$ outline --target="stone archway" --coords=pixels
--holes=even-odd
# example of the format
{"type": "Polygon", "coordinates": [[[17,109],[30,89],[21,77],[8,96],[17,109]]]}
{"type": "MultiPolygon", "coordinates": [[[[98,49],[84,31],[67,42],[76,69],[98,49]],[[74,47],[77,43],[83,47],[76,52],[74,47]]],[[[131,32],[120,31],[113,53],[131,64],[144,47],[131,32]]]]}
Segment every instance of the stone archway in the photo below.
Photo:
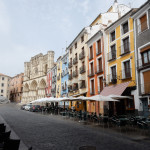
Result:
{"type": "Polygon", "coordinates": [[[39,82],[39,86],[38,95],[40,95],[40,97],[44,98],[46,95],[46,90],[45,92],[46,88],[46,83],[45,79],[41,79],[40,84],[39,82]]]}
{"type": "Polygon", "coordinates": [[[30,91],[29,94],[31,98],[31,100],[33,100],[37,99],[38,93],[38,84],[36,80],[33,80],[31,83],[30,87],[30,91]]]}
{"type": "Polygon", "coordinates": [[[23,92],[24,91],[25,92],[29,92],[29,85],[26,83],[24,86],[23,92]]]}

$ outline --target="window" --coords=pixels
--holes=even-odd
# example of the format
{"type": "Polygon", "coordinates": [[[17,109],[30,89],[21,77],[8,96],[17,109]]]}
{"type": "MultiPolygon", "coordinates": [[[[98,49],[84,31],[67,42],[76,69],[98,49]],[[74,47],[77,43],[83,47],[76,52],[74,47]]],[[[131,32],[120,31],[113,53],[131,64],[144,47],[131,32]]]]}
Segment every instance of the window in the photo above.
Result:
{"type": "Polygon", "coordinates": [[[97,66],[97,73],[103,72],[102,71],[102,58],[98,58],[97,63],[98,63],[97,66]]]}
{"type": "Polygon", "coordinates": [[[1,90],[1,93],[5,92],[3,91],[5,90],[1,90]]]}
{"type": "Polygon", "coordinates": [[[2,81],[3,80],[6,78],[2,77],[2,81]]]}
{"type": "Polygon", "coordinates": [[[72,48],[70,48],[70,54],[72,54],[72,48]]]}
{"type": "Polygon", "coordinates": [[[1,86],[4,87],[4,83],[2,83],[1,86]]]}
{"type": "Polygon", "coordinates": [[[77,47],[77,41],[75,44],[75,50],[77,47]]]}
{"type": "Polygon", "coordinates": [[[94,65],[92,61],[90,64],[90,66],[89,75],[92,76],[94,75],[94,65]]]}
{"type": "Polygon", "coordinates": [[[101,52],[101,40],[98,40],[97,43],[97,54],[100,54],[101,52]]]}
{"type": "Polygon", "coordinates": [[[117,76],[116,75],[116,66],[112,66],[114,67],[111,67],[111,72],[110,79],[111,81],[109,82],[113,82],[116,83],[117,76]]]}
{"type": "Polygon", "coordinates": [[[148,28],[147,21],[147,15],[145,13],[143,16],[139,18],[140,25],[139,26],[139,32],[142,32],[148,28]]]}
{"type": "Polygon", "coordinates": [[[90,54],[89,59],[93,59],[93,47],[91,45],[90,50],[90,54]]]}
{"type": "Polygon", "coordinates": [[[128,25],[128,21],[122,25],[122,34],[124,34],[128,32],[129,30],[128,25]]]}
{"type": "Polygon", "coordinates": [[[81,44],[84,40],[84,34],[81,38],[81,44]]]}
{"type": "Polygon", "coordinates": [[[123,79],[130,78],[131,76],[131,71],[130,64],[130,60],[129,60],[123,63],[124,70],[123,68],[122,75],[123,79]]]}
{"type": "Polygon", "coordinates": [[[142,64],[145,65],[149,64],[150,62],[150,49],[146,51],[141,54],[142,56],[142,64]]]}
{"type": "Polygon", "coordinates": [[[111,51],[109,54],[109,60],[117,59],[116,58],[116,45],[115,44],[110,47],[111,51]]]}
{"type": "Polygon", "coordinates": [[[111,34],[111,42],[115,40],[115,32],[114,30],[111,34]]]}
{"type": "Polygon", "coordinates": [[[94,84],[94,79],[90,81],[90,95],[94,95],[95,91],[94,84]]]}
{"type": "Polygon", "coordinates": [[[103,77],[98,77],[98,93],[100,93],[103,89],[103,77]]]}
{"type": "Polygon", "coordinates": [[[126,53],[130,51],[129,44],[129,37],[128,37],[124,39],[123,40],[123,48],[121,52],[121,54],[122,54],[126,53]]]}

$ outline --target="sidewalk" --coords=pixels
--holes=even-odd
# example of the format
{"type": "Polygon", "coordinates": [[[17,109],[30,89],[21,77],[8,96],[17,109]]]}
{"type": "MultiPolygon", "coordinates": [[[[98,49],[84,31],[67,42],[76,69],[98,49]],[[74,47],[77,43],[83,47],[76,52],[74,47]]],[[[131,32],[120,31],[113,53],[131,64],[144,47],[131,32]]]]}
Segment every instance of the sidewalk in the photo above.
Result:
{"type": "MultiPolygon", "coordinates": [[[[10,138],[15,139],[20,139],[17,135],[10,127],[2,117],[0,114],[0,123],[4,123],[6,126],[6,131],[12,130],[11,131],[11,133],[10,138]]],[[[28,148],[21,140],[20,143],[19,150],[28,150],[28,148]]]]}

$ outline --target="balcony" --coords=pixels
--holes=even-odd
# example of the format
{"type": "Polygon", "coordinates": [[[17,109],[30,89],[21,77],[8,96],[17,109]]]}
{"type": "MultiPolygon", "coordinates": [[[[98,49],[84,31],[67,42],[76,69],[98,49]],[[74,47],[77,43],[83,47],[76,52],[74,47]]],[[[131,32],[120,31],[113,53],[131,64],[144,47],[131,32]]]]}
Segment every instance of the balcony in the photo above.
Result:
{"type": "Polygon", "coordinates": [[[90,89],[90,95],[95,95],[95,90],[91,88],[90,89]]]}
{"type": "Polygon", "coordinates": [[[145,69],[150,67],[150,60],[147,59],[147,56],[142,59],[138,59],[137,62],[137,68],[138,70],[145,69]]]}
{"type": "Polygon", "coordinates": [[[120,56],[124,55],[128,53],[130,53],[130,43],[125,43],[127,44],[123,44],[120,48],[119,46],[120,56]]]}
{"type": "Polygon", "coordinates": [[[107,54],[108,56],[108,61],[111,61],[116,59],[116,50],[112,51],[107,54]]]}
{"type": "Polygon", "coordinates": [[[81,74],[85,73],[86,69],[85,71],[85,66],[86,65],[80,67],[80,74],[81,74]]]}
{"type": "Polygon", "coordinates": [[[132,70],[131,68],[126,68],[128,69],[123,69],[121,72],[121,76],[120,76],[122,80],[131,78],[131,74],[132,70]]]}
{"type": "Polygon", "coordinates": [[[68,68],[71,68],[72,66],[72,61],[68,63],[68,68]]]}
{"type": "Polygon", "coordinates": [[[57,80],[60,80],[60,76],[61,75],[57,76],[57,80]]]}
{"type": "Polygon", "coordinates": [[[117,82],[117,75],[115,74],[109,74],[108,77],[108,82],[114,84],[118,83],[117,82]]]}
{"type": "Polygon", "coordinates": [[[66,86],[63,85],[62,88],[63,92],[64,91],[66,90],[66,86]]]}
{"type": "Polygon", "coordinates": [[[77,57],[73,59],[73,63],[74,65],[78,63],[78,61],[77,57]]]}
{"type": "Polygon", "coordinates": [[[72,86],[69,86],[68,88],[68,92],[73,92],[72,86]]]}
{"type": "Polygon", "coordinates": [[[141,84],[140,87],[140,95],[149,95],[150,93],[150,83],[144,83],[146,84],[141,84]]]}
{"type": "Polygon", "coordinates": [[[69,74],[69,80],[72,80],[72,76],[73,75],[69,74]]]}
{"type": "Polygon", "coordinates": [[[73,91],[77,91],[78,89],[78,83],[76,83],[73,87],[73,91]]]}
{"type": "Polygon", "coordinates": [[[83,50],[79,55],[79,60],[83,60],[81,59],[85,58],[85,54],[83,50]]]}
{"type": "Polygon", "coordinates": [[[93,59],[93,55],[92,53],[89,57],[89,60],[92,60],[93,59]]]}
{"type": "Polygon", "coordinates": [[[86,88],[85,80],[81,82],[80,85],[80,89],[86,88]]]}
{"type": "Polygon", "coordinates": [[[104,72],[103,71],[102,65],[98,65],[95,70],[96,70],[96,74],[104,72]]]}
{"type": "Polygon", "coordinates": [[[90,77],[94,76],[94,69],[89,69],[89,73],[88,76],[90,77]]]}
{"type": "Polygon", "coordinates": [[[78,71],[76,70],[77,71],[73,71],[73,77],[77,77],[78,75],[78,71]]]}

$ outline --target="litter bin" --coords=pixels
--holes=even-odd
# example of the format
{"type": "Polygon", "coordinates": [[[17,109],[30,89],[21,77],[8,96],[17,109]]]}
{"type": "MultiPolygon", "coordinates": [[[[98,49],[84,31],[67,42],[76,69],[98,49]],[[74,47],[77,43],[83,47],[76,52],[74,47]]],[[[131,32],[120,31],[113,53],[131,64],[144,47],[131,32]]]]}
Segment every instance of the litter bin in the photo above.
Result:
{"type": "Polygon", "coordinates": [[[94,146],[83,146],[78,148],[80,149],[78,150],[96,150],[96,147],[94,146]]]}

